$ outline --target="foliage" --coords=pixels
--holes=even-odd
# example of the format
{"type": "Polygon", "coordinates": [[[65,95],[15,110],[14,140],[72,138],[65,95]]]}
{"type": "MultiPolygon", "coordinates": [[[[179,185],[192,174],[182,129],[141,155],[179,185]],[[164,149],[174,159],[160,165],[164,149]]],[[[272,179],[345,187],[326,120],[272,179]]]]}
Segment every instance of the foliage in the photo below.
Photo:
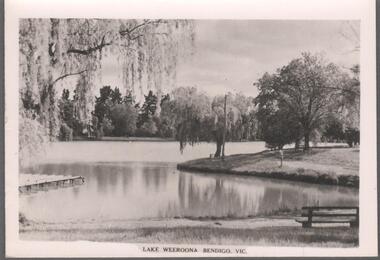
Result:
{"type": "Polygon", "coordinates": [[[69,90],[65,89],[64,89],[62,93],[62,96],[60,100],[59,101],[59,109],[61,121],[63,121],[68,127],[73,128],[75,118],[74,113],[74,104],[72,100],[70,100],[70,94],[69,90]]]}
{"type": "MultiPolygon", "coordinates": [[[[99,92],[99,96],[95,96],[95,104],[91,124],[81,125],[80,129],[88,131],[86,135],[100,138],[104,136],[139,136],[171,138],[176,138],[180,143],[181,150],[188,144],[204,141],[216,141],[219,155],[223,138],[224,120],[224,96],[216,96],[211,103],[211,98],[203,92],[198,92],[196,88],[184,87],[175,89],[170,93],[161,96],[160,103],[161,112],[157,114],[158,97],[152,92],[145,96],[145,101],[141,107],[134,103],[134,98],[130,92],[123,97],[117,87],[103,86],[99,92]]],[[[227,130],[226,141],[254,140],[257,129],[257,121],[252,98],[239,94],[234,95],[230,93],[227,99],[227,130]]],[[[70,100],[70,93],[65,89],[59,102],[63,121],[69,126],[73,125],[69,122],[78,122],[75,113],[75,95],[70,100]]],[[[73,131],[74,136],[82,135],[82,132],[73,131]]]]}
{"type": "Polygon", "coordinates": [[[30,223],[28,223],[29,221],[28,220],[22,212],[19,212],[19,224],[23,225],[27,225],[30,223]]]}
{"type": "Polygon", "coordinates": [[[72,141],[73,139],[73,131],[69,126],[62,122],[60,130],[59,140],[64,141],[72,141]]]}
{"type": "Polygon", "coordinates": [[[136,109],[132,106],[128,104],[115,104],[111,109],[110,114],[110,118],[114,127],[113,132],[112,132],[114,136],[130,136],[134,134],[136,130],[136,124],[138,113],[136,109]]]}
{"type": "MultiPolygon", "coordinates": [[[[131,91],[127,91],[126,95],[123,97],[122,102],[123,103],[134,104],[135,102],[135,100],[133,96],[131,91]]],[[[137,109],[137,106],[136,107],[137,109]]]]}
{"type": "Polygon", "coordinates": [[[171,100],[169,95],[167,98],[162,99],[161,106],[161,112],[159,116],[156,120],[156,124],[158,127],[158,135],[161,137],[174,137],[176,129],[175,125],[175,121],[173,116],[175,109],[175,104],[174,102],[170,102],[171,100]]]}
{"type": "Polygon", "coordinates": [[[194,87],[182,87],[175,89],[172,93],[172,100],[168,102],[171,103],[172,113],[172,119],[174,123],[175,129],[175,138],[179,141],[180,145],[180,152],[185,148],[186,144],[193,144],[199,141],[199,137],[201,129],[201,122],[206,118],[211,115],[211,105],[210,98],[204,93],[196,91],[198,90],[194,87]]]}
{"type": "Polygon", "coordinates": [[[322,138],[329,142],[334,142],[341,141],[345,139],[343,125],[341,121],[337,118],[333,116],[332,116],[326,120],[326,125],[325,123],[324,129],[322,134],[322,138]]]}
{"type": "Polygon", "coordinates": [[[121,104],[123,101],[122,95],[118,87],[114,87],[116,88],[112,91],[111,91],[110,95],[111,101],[113,104],[121,104]]]}
{"type": "Polygon", "coordinates": [[[72,135],[74,136],[78,136],[82,135],[83,129],[83,123],[79,120],[76,107],[76,98],[75,94],[71,99],[70,96],[70,91],[67,89],[63,89],[61,98],[58,100],[59,114],[59,120],[61,124],[59,137],[61,141],[62,139],[62,125],[64,124],[72,130],[72,135]]]}
{"type": "Polygon", "coordinates": [[[299,139],[302,133],[301,127],[295,118],[288,111],[284,110],[277,110],[277,111],[264,115],[261,113],[259,113],[260,126],[263,140],[266,142],[267,147],[272,148],[277,148],[282,149],[284,145],[292,143],[299,139]]]}
{"type": "Polygon", "coordinates": [[[124,98],[117,87],[113,89],[109,86],[103,86],[99,92],[100,96],[95,98],[95,107],[93,112],[94,116],[99,120],[95,127],[99,137],[104,135],[109,136],[114,135],[119,136],[132,135],[135,131],[135,119],[137,110],[132,107],[133,106],[132,97],[128,93],[124,98]],[[131,120],[130,123],[126,121],[131,120]]]}
{"type": "MultiPolygon", "coordinates": [[[[224,96],[217,96],[212,99],[204,93],[198,92],[196,88],[192,87],[181,87],[172,91],[165,101],[161,102],[161,109],[159,124],[159,133],[161,125],[165,128],[165,132],[173,132],[175,137],[180,143],[181,152],[187,144],[192,145],[201,141],[215,141],[217,145],[216,157],[220,155],[222,140],[223,142],[224,116],[224,96]]],[[[229,93],[227,97],[227,133],[226,140],[231,141],[252,140],[254,126],[257,126],[253,103],[253,99],[240,93],[235,95],[229,93]]]]}
{"type": "Polygon", "coordinates": [[[155,136],[158,130],[155,122],[152,118],[148,118],[138,130],[138,135],[141,136],[149,136],[147,137],[155,136]]]}
{"type": "MultiPolygon", "coordinates": [[[[94,106],[93,93],[94,87],[100,84],[101,69],[103,57],[112,57],[122,68],[123,88],[132,92],[136,89],[153,89],[159,93],[163,84],[170,86],[174,84],[176,66],[180,58],[191,54],[191,48],[193,41],[193,26],[191,20],[144,20],[132,19],[128,20],[112,19],[20,19],[19,30],[19,46],[20,100],[23,105],[20,114],[25,111],[35,115],[30,120],[36,120],[46,129],[51,141],[59,136],[60,129],[63,118],[59,113],[63,110],[59,107],[57,94],[69,86],[75,86],[74,110],[75,118],[80,122],[72,122],[74,133],[81,132],[73,126],[81,126],[83,133],[91,124],[92,112],[94,106]]],[[[114,96],[112,101],[119,102],[119,96],[114,96]]],[[[66,117],[70,110],[63,113],[66,117]]]]}
{"type": "Polygon", "coordinates": [[[42,124],[39,123],[32,114],[24,111],[19,115],[19,162],[21,167],[26,166],[31,163],[35,162],[38,157],[44,152],[45,145],[48,141],[48,134],[42,124]]]}
{"type": "Polygon", "coordinates": [[[105,86],[100,89],[100,95],[99,97],[95,97],[95,102],[94,115],[98,118],[100,122],[103,122],[103,118],[106,117],[110,117],[110,113],[111,107],[115,104],[112,100],[112,93],[113,91],[110,86],[105,86]]]}
{"type": "MultiPolygon", "coordinates": [[[[257,126],[253,98],[252,97],[248,97],[241,93],[238,93],[234,95],[232,93],[228,93],[227,98],[226,111],[227,109],[227,126],[226,141],[234,141],[251,140],[255,139],[254,134],[256,131],[257,126]]],[[[224,122],[224,96],[218,96],[214,98],[212,105],[215,118],[217,122],[224,122]]],[[[224,127],[220,125],[219,127],[224,127]]]]}
{"type": "Polygon", "coordinates": [[[102,130],[101,130],[103,134],[103,135],[107,136],[111,136],[115,127],[114,126],[112,123],[111,119],[110,119],[106,116],[104,117],[103,118],[103,119],[101,123],[102,130]]]}
{"type": "MultiPolygon", "coordinates": [[[[256,99],[259,110],[266,110],[270,109],[275,112],[278,110],[286,110],[288,114],[292,114],[291,119],[298,121],[296,127],[300,126],[304,137],[305,149],[309,149],[309,142],[311,134],[322,127],[326,118],[331,111],[337,111],[336,105],[338,100],[342,100],[349,95],[355,96],[359,94],[357,89],[354,89],[348,74],[343,72],[335,65],[326,61],[323,57],[307,53],[303,53],[301,57],[293,60],[287,65],[277,70],[277,72],[271,75],[267,73],[255,83],[259,91],[259,94],[256,99]]],[[[267,118],[261,117],[260,123],[264,123],[267,118]]]]}
{"type": "Polygon", "coordinates": [[[360,131],[356,129],[352,128],[348,128],[344,133],[345,140],[349,146],[349,147],[353,147],[353,145],[356,145],[360,143],[360,131]]]}
{"type": "Polygon", "coordinates": [[[141,113],[139,114],[138,125],[137,127],[139,128],[154,116],[156,112],[157,106],[157,96],[152,93],[154,92],[150,91],[149,91],[148,95],[145,95],[145,100],[143,104],[141,109],[141,113]]]}
{"type": "Polygon", "coordinates": [[[342,93],[341,97],[337,98],[335,107],[333,112],[337,118],[341,121],[344,129],[350,128],[354,129],[359,130],[360,126],[360,69],[359,65],[354,65],[350,70],[352,74],[352,77],[347,77],[342,79],[347,87],[347,90],[342,93]]]}

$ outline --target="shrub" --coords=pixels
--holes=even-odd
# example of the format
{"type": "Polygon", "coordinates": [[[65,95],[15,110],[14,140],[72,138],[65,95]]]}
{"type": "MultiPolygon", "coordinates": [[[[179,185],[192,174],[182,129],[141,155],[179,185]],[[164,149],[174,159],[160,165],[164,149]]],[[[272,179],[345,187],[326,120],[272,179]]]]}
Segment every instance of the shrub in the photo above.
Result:
{"type": "Polygon", "coordinates": [[[23,213],[19,213],[19,223],[23,225],[24,225],[28,224],[28,220],[27,219],[23,213]]]}
{"type": "Polygon", "coordinates": [[[114,105],[111,109],[110,116],[112,121],[113,127],[114,125],[113,134],[116,136],[124,136],[133,135],[136,130],[136,125],[138,114],[137,109],[134,107],[128,104],[116,104],[118,105],[114,105]]]}
{"type": "Polygon", "coordinates": [[[144,136],[154,136],[157,132],[157,127],[155,122],[150,118],[139,128],[138,133],[139,135],[144,136]]]}
{"type": "Polygon", "coordinates": [[[112,123],[111,119],[109,119],[109,118],[105,116],[102,121],[101,125],[102,131],[105,136],[110,136],[112,133],[115,127],[114,126],[112,123]]]}
{"type": "Polygon", "coordinates": [[[360,131],[356,129],[350,128],[349,128],[345,131],[344,135],[346,143],[351,147],[360,143],[360,131]]]}
{"type": "Polygon", "coordinates": [[[45,146],[49,139],[46,131],[43,126],[39,123],[37,119],[27,112],[22,111],[19,117],[19,160],[20,166],[26,166],[36,161],[35,159],[44,152],[45,146]]]}
{"type": "Polygon", "coordinates": [[[60,129],[59,139],[62,141],[72,141],[73,139],[73,131],[66,123],[62,123],[60,129]]]}

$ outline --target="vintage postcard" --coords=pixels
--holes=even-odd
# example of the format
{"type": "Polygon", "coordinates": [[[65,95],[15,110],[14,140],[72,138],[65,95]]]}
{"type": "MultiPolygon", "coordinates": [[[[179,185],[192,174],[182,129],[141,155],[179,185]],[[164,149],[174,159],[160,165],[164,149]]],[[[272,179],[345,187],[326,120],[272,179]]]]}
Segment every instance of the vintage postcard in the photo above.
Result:
{"type": "Polygon", "coordinates": [[[10,257],[140,256],[144,257],[267,256],[377,256],[376,86],[375,75],[375,1],[286,1],[239,1],[228,3],[217,1],[196,1],[191,4],[179,1],[50,1],[5,1],[6,134],[6,254],[10,257]]]}

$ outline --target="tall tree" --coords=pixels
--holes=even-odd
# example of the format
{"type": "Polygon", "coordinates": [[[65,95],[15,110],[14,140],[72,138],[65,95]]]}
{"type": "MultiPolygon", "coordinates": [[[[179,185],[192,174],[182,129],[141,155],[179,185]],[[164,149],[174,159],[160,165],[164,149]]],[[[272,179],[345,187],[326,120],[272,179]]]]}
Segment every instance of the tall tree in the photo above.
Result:
{"type": "Polygon", "coordinates": [[[154,95],[152,91],[149,91],[148,95],[145,95],[145,100],[141,108],[141,112],[139,116],[138,125],[139,128],[141,126],[155,115],[157,109],[157,105],[158,99],[156,95],[154,95]]]}
{"type": "Polygon", "coordinates": [[[209,98],[204,92],[198,92],[195,87],[181,87],[173,90],[171,94],[172,98],[171,100],[167,102],[166,108],[171,114],[170,118],[171,124],[173,124],[175,128],[175,138],[179,141],[181,152],[185,148],[186,144],[192,145],[200,140],[199,138],[202,127],[201,123],[203,120],[211,115],[211,103],[209,98]]]}
{"type": "Polygon", "coordinates": [[[69,97],[70,97],[70,93],[69,90],[65,89],[64,89],[62,93],[62,96],[60,100],[59,99],[60,115],[61,120],[67,124],[70,128],[73,128],[74,113],[74,109],[73,102],[69,97]]]}
{"type": "Polygon", "coordinates": [[[110,95],[112,103],[117,104],[121,104],[123,100],[122,95],[118,87],[114,87],[116,88],[110,92],[112,93],[110,95]]]}
{"type": "Polygon", "coordinates": [[[348,93],[355,95],[359,93],[349,84],[350,78],[348,74],[343,72],[336,65],[329,63],[321,56],[308,53],[303,53],[300,58],[295,59],[272,75],[266,74],[255,83],[259,91],[256,102],[261,107],[265,107],[269,104],[285,109],[290,112],[301,126],[305,144],[304,149],[308,151],[310,138],[313,131],[320,128],[329,112],[336,103],[335,101],[348,93]]]}
{"type": "MultiPolygon", "coordinates": [[[[232,93],[228,93],[227,96],[216,96],[213,101],[211,106],[212,108],[212,116],[214,120],[213,133],[216,144],[216,151],[213,157],[220,157],[221,155],[224,135],[230,136],[235,124],[241,119],[241,113],[234,101],[236,100],[232,93]],[[226,119],[225,114],[224,107],[225,97],[226,99],[226,119]]],[[[238,105],[245,107],[243,103],[238,105]]]]}
{"type": "Polygon", "coordinates": [[[98,118],[99,122],[103,122],[104,117],[110,118],[110,113],[111,107],[115,104],[112,100],[112,95],[113,89],[109,86],[105,86],[100,89],[100,95],[99,97],[95,97],[94,115],[98,118]]]}

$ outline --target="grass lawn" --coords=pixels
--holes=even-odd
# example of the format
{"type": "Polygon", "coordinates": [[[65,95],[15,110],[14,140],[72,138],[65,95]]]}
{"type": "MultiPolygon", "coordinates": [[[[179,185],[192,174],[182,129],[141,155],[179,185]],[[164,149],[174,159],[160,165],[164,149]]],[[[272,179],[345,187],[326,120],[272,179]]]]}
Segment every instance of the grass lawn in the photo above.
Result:
{"type": "Polygon", "coordinates": [[[20,239],[25,240],[60,241],[73,241],[82,240],[104,242],[153,243],[188,244],[240,245],[279,246],[302,246],[325,247],[351,247],[358,246],[358,229],[345,226],[331,226],[304,228],[291,217],[267,217],[265,218],[227,219],[213,220],[192,220],[184,218],[178,219],[174,218],[151,220],[121,221],[81,221],[58,223],[35,222],[24,219],[20,225],[20,239]]]}
{"type": "Polygon", "coordinates": [[[129,228],[117,227],[106,227],[93,229],[89,228],[65,229],[46,229],[27,231],[21,231],[20,238],[24,240],[72,241],[79,240],[83,240],[103,242],[155,243],[186,244],[204,244],[227,245],[247,245],[270,246],[336,247],[353,247],[358,246],[358,229],[347,227],[323,227],[303,228],[299,226],[284,226],[260,227],[251,229],[243,228],[233,228],[201,226],[185,226],[163,227],[158,226],[154,227],[129,228]]]}
{"type": "Polygon", "coordinates": [[[324,184],[330,184],[359,187],[359,148],[314,148],[309,151],[295,151],[292,149],[284,150],[284,157],[283,166],[280,168],[280,159],[277,151],[268,151],[252,154],[243,154],[227,156],[222,160],[218,158],[205,158],[178,164],[178,169],[183,170],[220,173],[240,174],[275,178],[324,184]]]}

